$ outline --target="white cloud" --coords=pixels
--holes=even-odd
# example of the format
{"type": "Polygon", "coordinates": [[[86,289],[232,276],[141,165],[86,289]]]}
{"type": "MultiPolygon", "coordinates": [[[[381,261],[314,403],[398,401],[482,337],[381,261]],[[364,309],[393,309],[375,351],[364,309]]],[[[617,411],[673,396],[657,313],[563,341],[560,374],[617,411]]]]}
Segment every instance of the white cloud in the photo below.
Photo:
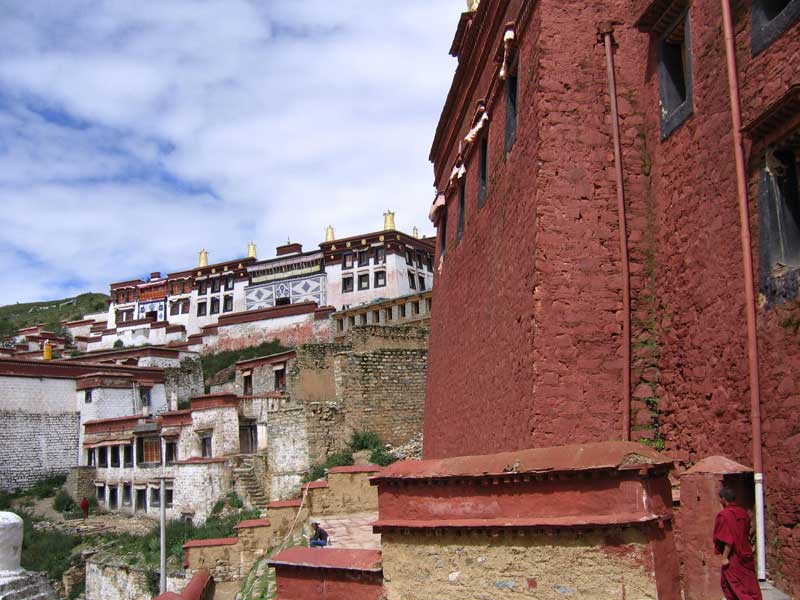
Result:
{"type": "Polygon", "coordinates": [[[319,244],[330,221],[343,236],[379,229],[385,208],[395,209],[400,228],[432,231],[425,215],[432,196],[432,171],[426,157],[455,65],[447,53],[463,0],[390,2],[252,1],[82,2],[52,3],[38,0],[8,11],[0,35],[0,229],[0,258],[4,264],[0,303],[52,298],[90,289],[104,292],[109,282],[193,265],[199,247],[208,247],[213,261],[244,255],[247,241],[254,238],[263,257],[289,237],[310,247],[319,244]]]}

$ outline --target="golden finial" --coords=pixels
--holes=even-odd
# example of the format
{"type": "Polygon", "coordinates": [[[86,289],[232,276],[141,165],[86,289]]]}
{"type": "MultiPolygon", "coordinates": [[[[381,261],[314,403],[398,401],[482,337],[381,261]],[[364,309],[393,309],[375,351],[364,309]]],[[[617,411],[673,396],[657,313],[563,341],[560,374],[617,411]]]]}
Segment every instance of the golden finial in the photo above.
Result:
{"type": "Polygon", "coordinates": [[[257,258],[257,250],[256,245],[255,243],[251,241],[248,245],[248,250],[247,254],[248,258],[257,258]]]}
{"type": "Polygon", "coordinates": [[[52,346],[49,340],[46,340],[43,346],[43,360],[46,361],[52,360],[53,355],[52,346]]]}
{"type": "Polygon", "coordinates": [[[202,249],[199,253],[199,258],[198,267],[204,267],[208,266],[208,252],[204,249],[202,249]]]}
{"type": "Polygon", "coordinates": [[[384,230],[395,230],[395,223],[394,216],[395,218],[395,213],[389,210],[384,214],[384,230]]]}
{"type": "Polygon", "coordinates": [[[419,239],[419,231],[417,226],[414,226],[413,229],[412,234],[414,238],[419,239]]]}
{"type": "Polygon", "coordinates": [[[467,0],[468,13],[477,10],[480,0],[467,0]]]}
{"type": "Polygon", "coordinates": [[[331,242],[335,240],[334,228],[329,224],[326,229],[326,236],[325,241],[327,242],[331,242]]]}

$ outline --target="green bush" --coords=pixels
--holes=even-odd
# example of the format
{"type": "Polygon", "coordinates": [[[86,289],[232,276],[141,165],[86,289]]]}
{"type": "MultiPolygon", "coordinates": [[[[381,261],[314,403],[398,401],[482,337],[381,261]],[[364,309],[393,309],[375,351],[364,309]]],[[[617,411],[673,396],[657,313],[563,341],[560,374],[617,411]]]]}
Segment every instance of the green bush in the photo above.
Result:
{"type": "Polygon", "coordinates": [[[54,496],[59,489],[66,483],[66,476],[54,476],[39,481],[26,491],[24,495],[34,496],[39,499],[47,498],[54,496]]]}
{"type": "Polygon", "coordinates": [[[325,476],[325,471],[333,467],[354,465],[354,459],[352,453],[348,452],[343,452],[334,454],[328,457],[325,463],[318,465],[313,465],[307,474],[302,478],[304,483],[317,480],[325,476]]]}
{"type": "Polygon", "coordinates": [[[201,356],[201,364],[205,382],[209,380],[217,373],[241,360],[243,360],[276,354],[288,349],[283,347],[278,339],[273,340],[263,342],[257,346],[237,350],[225,351],[201,356]]]}
{"type": "Polygon", "coordinates": [[[15,496],[8,492],[0,491],[0,509],[5,511],[11,509],[11,502],[15,496]]]}
{"type": "Polygon", "coordinates": [[[56,511],[64,513],[73,511],[79,507],[72,498],[66,491],[62,489],[57,492],[53,502],[53,507],[56,511]]]}
{"type": "Polygon", "coordinates": [[[222,499],[218,499],[220,500],[217,500],[212,508],[211,513],[212,515],[216,515],[220,513],[221,513],[224,508],[226,502],[222,499]]]}
{"type": "Polygon", "coordinates": [[[371,463],[380,466],[387,466],[397,461],[398,458],[382,449],[374,449],[370,455],[369,459],[371,463]]]}
{"type": "Polygon", "coordinates": [[[364,432],[354,432],[351,437],[350,446],[350,450],[353,452],[364,450],[372,450],[383,449],[384,445],[379,436],[373,432],[368,431],[364,432]]]}
{"type": "Polygon", "coordinates": [[[76,600],[80,595],[84,594],[85,590],[85,580],[77,583],[72,588],[68,597],[68,600],[76,600]]]}
{"type": "Polygon", "coordinates": [[[119,339],[114,342],[113,347],[115,349],[120,349],[125,347],[123,340],[119,339]]]}
{"type": "Polygon", "coordinates": [[[231,508],[237,509],[241,509],[244,505],[242,499],[234,492],[230,492],[227,497],[228,499],[228,503],[231,508]]]}

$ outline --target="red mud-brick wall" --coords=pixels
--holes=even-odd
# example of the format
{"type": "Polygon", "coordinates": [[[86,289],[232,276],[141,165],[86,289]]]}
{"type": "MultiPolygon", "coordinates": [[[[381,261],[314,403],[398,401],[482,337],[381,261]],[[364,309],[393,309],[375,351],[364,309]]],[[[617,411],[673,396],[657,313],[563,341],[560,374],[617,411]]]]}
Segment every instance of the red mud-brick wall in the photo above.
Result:
{"type": "MultiPolygon", "coordinates": [[[[532,4],[532,13],[517,32],[519,92],[517,139],[508,157],[504,158],[505,93],[497,94],[489,106],[489,178],[486,205],[477,210],[477,152],[467,158],[467,209],[463,240],[456,242],[457,190],[448,199],[448,241],[442,271],[437,273],[426,408],[425,453],[429,457],[489,452],[563,443],[621,439],[622,313],[619,236],[605,49],[598,44],[597,27],[601,20],[626,21],[626,2],[580,8],[547,1],[532,4]]],[[[642,154],[644,117],[634,95],[644,77],[644,63],[618,55],[617,66],[626,185],[628,189],[628,219],[634,304],[647,292],[647,218],[642,154]]],[[[477,99],[484,97],[495,69],[494,49],[500,46],[505,22],[516,20],[521,3],[510,2],[491,41],[479,40],[493,49],[479,81],[473,88],[457,141],[467,132],[477,99]]],[[[646,54],[646,38],[637,32],[619,27],[615,33],[618,43],[646,54]]],[[[438,189],[443,189],[457,152],[458,143],[436,165],[438,189]]],[[[477,17],[487,20],[502,3],[488,2],[477,17]]],[[[648,362],[636,370],[637,377],[651,366],[648,362]]],[[[639,418],[650,426],[650,413],[639,418]]]]}
{"type": "MultiPolygon", "coordinates": [[[[691,31],[694,113],[665,140],[660,142],[657,112],[648,114],[648,146],[652,169],[652,200],[656,235],[654,247],[658,315],[657,336],[660,383],[658,433],[670,454],[691,463],[711,454],[721,454],[752,466],[743,276],[729,99],[720,2],[704,0],[691,3],[691,31]]],[[[788,592],[800,593],[800,530],[797,526],[800,507],[800,484],[793,474],[800,458],[800,389],[797,382],[800,371],[800,338],[779,324],[786,315],[786,305],[757,308],[768,526],[767,531],[768,570],[788,592]]],[[[747,124],[784,93],[790,85],[800,83],[800,23],[796,23],[757,57],[751,56],[750,3],[733,3],[743,122],[747,124]]],[[[756,278],[758,282],[758,185],[760,157],[748,155],[750,221],[756,278]]],[[[658,101],[655,45],[650,49],[647,89],[654,107],[658,101]]]]}

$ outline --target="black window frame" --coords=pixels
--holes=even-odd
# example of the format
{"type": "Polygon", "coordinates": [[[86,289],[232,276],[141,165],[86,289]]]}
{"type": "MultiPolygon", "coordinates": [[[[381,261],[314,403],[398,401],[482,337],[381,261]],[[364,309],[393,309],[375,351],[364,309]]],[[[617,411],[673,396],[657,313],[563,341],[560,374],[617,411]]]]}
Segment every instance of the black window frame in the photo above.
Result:
{"type": "Polygon", "coordinates": [[[149,503],[147,507],[160,507],[161,498],[160,497],[160,487],[154,487],[150,487],[149,503]]]}
{"type": "Polygon", "coordinates": [[[426,291],[426,284],[424,275],[418,274],[418,290],[421,291],[426,291]]]}
{"type": "Polygon", "coordinates": [[[109,447],[110,452],[109,465],[112,468],[120,468],[122,463],[120,449],[121,451],[121,446],[114,445],[109,447]]]}
{"type": "Polygon", "coordinates": [[[91,404],[93,401],[92,395],[93,391],[91,388],[89,389],[84,390],[84,403],[87,404],[91,404]]]}
{"type": "Polygon", "coordinates": [[[142,406],[150,406],[151,400],[151,388],[147,387],[139,387],[139,399],[142,406]]]}
{"type": "Polygon", "coordinates": [[[200,301],[202,302],[198,302],[197,309],[197,315],[198,317],[207,315],[208,307],[207,302],[205,301],[200,301]]]}
{"type": "Polygon", "coordinates": [[[406,247],[405,252],[405,259],[406,265],[411,266],[415,265],[414,264],[414,256],[412,250],[406,247]]]}
{"type": "Polygon", "coordinates": [[[378,270],[374,272],[374,280],[373,287],[376,288],[386,287],[386,270],[378,270]],[[379,276],[382,276],[382,281],[379,281],[379,276]]]}
{"type": "Polygon", "coordinates": [[[175,316],[179,314],[180,314],[180,302],[178,301],[171,301],[170,304],[169,312],[170,316],[175,316]]]}
{"type": "Polygon", "coordinates": [[[369,266],[370,262],[370,256],[368,250],[357,251],[357,261],[358,267],[364,267],[369,266]]]}
{"type": "Polygon", "coordinates": [[[376,265],[380,264],[384,264],[386,261],[386,250],[384,246],[379,246],[374,249],[374,261],[376,265]]]}
{"type": "Polygon", "coordinates": [[[686,121],[693,113],[693,88],[690,8],[685,8],[672,22],[660,36],[657,42],[659,103],[660,137],[662,141],[666,139],[686,121]],[[683,77],[682,85],[684,98],[679,102],[676,96],[680,96],[680,86],[676,82],[672,75],[675,69],[674,64],[672,68],[667,64],[667,60],[676,56],[674,49],[677,45],[669,41],[674,32],[683,26],[681,50],[680,54],[683,77]]]}
{"type": "Polygon", "coordinates": [[[95,450],[94,448],[90,448],[88,449],[87,450],[87,455],[86,462],[87,466],[96,466],[96,455],[95,450]]]}
{"type": "Polygon", "coordinates": [[[439,248],[440,257],[444,257],[446,255],[447,247],[447,234],[448,208],[446,204],[441,210],[438,222],[439,244],[440,250],[439,248]]]}
{"type": "Polygon", "coordinates": [[[408,277],[408,281],[410,289],[415,290],[416,290],[416,277],[414,273],[413,272],[409,272],[407,273],[408,277]]]}
{"type": "Polygon", "coordinates": [[[219,314],[220,310],[220,301],[219,297],[213,297],[210,301],[210,307],[209,314],[213,315],[215,314],[219,314]]]}
{"type": "Polygon", "coordinates": [[[354,278],[351,274],[347,276],[342,278],[342,293],[350,293],[354,291],[354,278]]]}
{"type": "Polygon", "coordinates": [[[342,269],[350,269],[354,267],[354,256],[352,252],[347,252],[342,254],[342,269]]]}
{"type": "Polygon", "coordinates": [[[224,290],[226,291],[230,291],[234,289],[235,279],[234,281],[234,276],[233,274],[229,274],[225,276],[224,281],[224,290]]]}
{"type": "Polygon", "coordinates": [[[233,295],[223,295],[223,303],[222,312],[233,312],[233,295]]]}
{"type": "Polygon", "coordinates": [[[208,293],[208,281],[206,280],[200,280],[202,281],[198,281],[198,295],[204,295],[208,293]]]}
{"type": "Polygon", "coordinates": [[[366,290],[370,289],[370,280],[369,273],[359,273],[358,276],[358,291],[366,290]]]}
{"type": "Polygon", "coordinates": [[[769,155],[765,155],[760,172],[758,191],[759,221],[759,288],[769,305],[790,301],[796,298],[800,279],[800,162],[800,151],[789,148],[769,149],[769,155]]]}
{"type": "Polygon", "coordinates": [[[171,465],[178,460],[178,443],[177,439],[165,439],[165,448],[164,461],[166,466],[171,465]]]}
{"type": "Polygon", "coordinates": [[[511,61],[511,65],[508,70],[505,85],[505,120],[504,143],[504,157],[508,156],[513,148],[517,137],[518,124],[519,102],[518,61],[515,55],[511,61]]]}
{"type": "Polygon", "coordinates": [[[213,437],[211,432],[205,432],[199,434],[201,454],[201,458],[213,458],[213,437]]]}
{"type": "Polygon", "coordinates": [[[107,468],[109,464],[109,455],[107,446],[102,446],[98,448],[97,461],[97,466],[101,468],[107,468]]]}
{"type": "Polygon", "coordinates": [[[751,48],[752,56],[756,56],[767,48],[800,18],[800,0],[790,0],[781,10],[770,17],[770,3],[775,0],[753,0],[751,12],[751,48]]]}
{"type": "Polygon", "coordinates": [[[463,237],[465,227],[466,199],[466,176],[460,178],[459,182],[457,212],[457,219],[456,240],[461,240],[463,237]]]}
{"type": "Polygon", "coordinates": [[[212,279],[211,280],[211,293],[216,293],[220,291],[222,286],[221,285],[221,279],[220,277],[216,277],[212,279]]]}

